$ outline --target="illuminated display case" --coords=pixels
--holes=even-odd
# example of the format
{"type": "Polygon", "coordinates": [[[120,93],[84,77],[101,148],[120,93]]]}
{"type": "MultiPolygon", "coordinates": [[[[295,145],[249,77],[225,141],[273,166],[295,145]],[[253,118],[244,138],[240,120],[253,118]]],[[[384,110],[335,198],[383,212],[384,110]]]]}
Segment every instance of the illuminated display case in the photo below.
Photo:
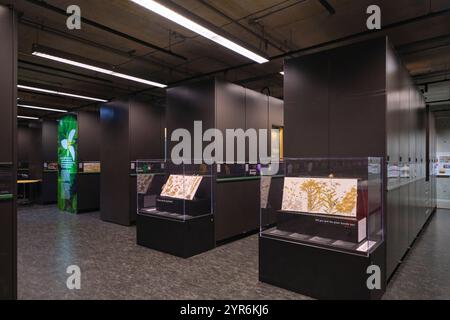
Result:
{"type": "MultiPolygon", "coordinates": [[[[262,281],[267,282],[316,297],[327,298],[337,298],[318,291],[309,278],[332,277],[327,294],[334,291],[338,297],[348,297],[359,291],[351,288],[353,282],[358,282],[354,285],[361,289],[363,295],[366,288],[366,267],[372,263],[373,254],[382,258],[384,252],[383,201],[383,162],[381,158],[322,158],[318,159],[284,159],[277,174],[263,175],[261,179],[260,276],[262,281]],[[348,289],[338,288],[345,285],[339,282],[338,277],[354,279],[345,284],[348,289]],[[336,270],[327,271],[321,263],[338,266],[336,270]],[[340,274],[338,269],[347,265],[340,274]],[[293,280],[285,277],[292,273],[293,280]],[[341,296],[338,290],[343,290],[341,296]],[[297,271],[295,267],[299,263],[297,271]]],[[[378,261],[380,268],[384,270],[383,261],[378,261]]]]}
{"type": "Polygon", "coordinates": [[[137,179],[137,236],[138,244],[183,257],[188,257],[210,249],[215,245],[214,239],[213,188],[212,180],[213,176],[212,166],[204,164],[184,164],[178,165],[169,161],[149,160],[138,160],[135,167],[137,179]]]}

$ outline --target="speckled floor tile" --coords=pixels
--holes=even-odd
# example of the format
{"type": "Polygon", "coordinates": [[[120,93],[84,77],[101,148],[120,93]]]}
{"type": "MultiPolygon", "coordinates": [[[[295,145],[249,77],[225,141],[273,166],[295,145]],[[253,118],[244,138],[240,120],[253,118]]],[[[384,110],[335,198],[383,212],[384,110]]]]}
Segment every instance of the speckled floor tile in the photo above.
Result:
{"type": "Polygon", "coordinates": [[[435,215],[426,227],[415,243],[413,247],[404,259],[402,263],[394,274],[388,286],[384,299],[443,299],[447,300],[450,299],[450,210],[438,210],[435,215]]]}
{"type": "Polygon", "coordinates": [[[20,208],[18,228],[18,283],[20,299],[306,299],[306,297],[258,282],[258,237],[254,236],[228,244],[189,259],[182,259],[136,245],[135,228],[120,226],[100,221],[98,213],[83,214],[76,216],[59,212],[54,206],[37,207],[20,208]],[[66,268],[70,265],[78,265],[82,272],[82,288],[78,291],[69,291],[66,286],[67,277],[66,268]]]}
{"type": "MultiPolygon", "coordinates": [[[[98,213],[90,213],[76,216],[59,212],[54,206],[20,208],[18,216],[18,285],[19,299],[309,299],[304,296],[279,288],[258,282],[258,237],[254,236],[233,242],[189,259],[183,259],[135,245],[135,228],[120,226],[100,221],[98,213]],[[68,275],[65,268],[70,265],[78,265],[82,272],[82,290],[71,291],[67,289],[66,282],[68,275]]],[[[450,281],[448,276],[450,269],[450,212],[439,211],[413,249],[390,283],[385,298],[390,299],[415,299],[450,298],[450,281]]]]}

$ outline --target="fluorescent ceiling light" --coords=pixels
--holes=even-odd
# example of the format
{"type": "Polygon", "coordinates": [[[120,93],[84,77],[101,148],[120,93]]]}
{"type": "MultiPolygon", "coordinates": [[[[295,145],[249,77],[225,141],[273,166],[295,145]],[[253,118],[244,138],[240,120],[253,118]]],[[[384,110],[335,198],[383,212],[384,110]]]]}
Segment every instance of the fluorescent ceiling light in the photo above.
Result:
{"type": "Polygon", "coordinates": [[[229,49],[254,61],[260,64],[268,62],[267,59],[235,43],[187,18],[153,0],[130,0],[133,2],[170,20],[194,32],[219,44],[229,49]]]}
{"type": "Polygon", "coordinates": [[[86,100],[101,102],[107,102],[108,100],[101,99],[85,96],[67,93],[51,90],[43,89],[34,87],[19,85],[17,87],[20,89],[38,92],[56,95],[64,96],[81,99],[86,100]]]}
{"type": "Polygon", "coordinates": [[[135,77],[120,73],[110,70],[71,60],[44,53],[37,51],[33,51],[33,55],[58,62],[74,66],[109,75],[148,85],[157,87],[166,89],[167,85],[166,85],[151,81],[135,77]]]}
{"type": "Polygon", "coordinates": [[[67,110],[55,109],[50,108],[40,107],[35,106],[27,105],[18,104],[17,106],[23,108],[33,109],[45,111],[58,112],[62,113],[66,113],[68,112],[67,110]]]}
{"type": "Polygon", "coordinates": [[[39,118],[35,117],[20,116],[18,116],[16,117],[20,119],[35,120],[39,120],[39,118]]]}

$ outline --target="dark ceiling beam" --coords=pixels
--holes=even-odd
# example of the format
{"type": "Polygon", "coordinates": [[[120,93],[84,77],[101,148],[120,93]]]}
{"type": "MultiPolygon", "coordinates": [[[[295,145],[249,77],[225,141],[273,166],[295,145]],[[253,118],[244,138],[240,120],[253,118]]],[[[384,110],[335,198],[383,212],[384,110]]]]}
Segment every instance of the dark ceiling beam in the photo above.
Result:
{"type": "MultiPolygon", "coordinates": [[[[308,0],[300,0],[293,3],[289,4],[285,6],[268,12],[259,16],[250,18],[250,21],[253,22],[258,22],[263,19],[276,13],[278,13],[292,7],[307,1],[308,0]]],[[[287,2],[289,1],[285,1],[283,3],[287,2]]]]}
{"type": "Polygon", "coordinates": [[[34,29],[43,31],[53,35],[57,36],[90,46],[94,47],[101,50],[121,56],[125,58],[140,61],[144,63],[150,63],[162,68],[166,69],[171,72],[175,72],[181,74],[185,76],[191,76],[192,73],[187,72],[160,61],[158,61],[154,58],[145,58],[137,55],[130,52],[126,52],[88,39],[82,38],[82,37],[53,28],[44,25],[28,19],[21,17],[19,21],[22,24],[34,29]]]}
{"type": "Polygon", "coordinates": [[[428,104],[432,104],[441,103],[450,102],[450,99],[446,99],[442,100],[428,101],[425,102],[428,104]]]}
{"type": "Polygon", "coordinates": [[[284,52],[286,52],[286,50],[282,48],[282,47],[266,37],[262,36],[256,32],[249,28],[245,26],[235,19],[234,19],[223,12],[205,0],[196,0],[206,7],[223,17],[232,23],[240,27],[244,30],[257,38],[265,43],[266,43],[279,51],[284,52]]]}
{"type": "MultiPolygon", "coordinates": [[[[109,27],[89,19],[81,17],[81,21],[86,24],[104,31],[126,39],[144,46],[166,54],[179,59],[186,60],[188,59],[181,55],[166,49],[150,43],[109,27]]],[[[40,7],[62,15],[67,16],[66,11],[59,8],[55,6],[51,5],[46,2],[42,0],[24,0],[26,1],[40,7]]]]}
{"type": "Polygon", "coordinates": [[[19,69],[31,71],[65,79],[68,79],[88,83],[95,85],[103,86],[107,89],[118,90],[124,91],[126,93],[135,91],[137,87],[130,88],[131,86],[120,85],[114,82],[105,79],[78,73],[77,72],[69,71],[62,69],[40,64],[26,61],[22,60],[19,60],[19,69]],[[47,71],[43,71],[25,67],[21,64],[29,65],[37,68],[41,68],[45,70],[50,70],[80,77],[97,81],[100,81],[104,83],[96,83],[92,81],[88,81],[72,77],[64,76],[56,73],[52,73],[47,71]]]}
{"type": "Polygon", "coordinates": [[[440,36],[412,42],[402,45],[397,47],[396,50],[401,53],[408,52],[412,50],[414,51],[417,47],[427,46],[430,42],[447,43],[450,41],[450,34],[445,34],[447,35],[442,35],[440,36]]]}
{"type": "Polygon", "coordinates": [[[450,82],[450,76],[448,79],[444,79],[432,81],[429,81],[418,83],[415,84],[419,86],[425,85],[426,86],[436,84],[447,82],[450,82]]]}
{"type": "Polygon", "coordinates": [[[388,24],[384,26],[379,30],[368,30],[360,32],[332,40],[316,45],[292,51],[285,54],[280,55],[270,58],[271,61],[282,58],[291,57],[308,52],[314,50],[324,50],[331,46],[339,44],[342,42],[347,42],[356,41],[360,38],[368,36],[369,37],[374,37],[389,30],[397,28],[406,25],[442,16],[449,15],[450,13],[450,9],[445,9],[443,10],[429,13],[425,14],[415,17],[388,24]]]}
{"type": "Polygon", "coordinates": [[[445,70],[443,71],[437,71],[421,74],[422,75],[413,76],[413,78],[415,81],[419,81],[424,79],[431,78],[439,77],[443,76],[445,77],[450,76],[450,70],[445,70]]]}
{"type": "MultiPolygon", "coordinates": [[[[442,16],[450,15],[450,9],[445,9],[440,11],[429,13],[393,23],[383,26],[381,30],[371,30],[363,31],[358,33],[328,41],[315,45],[292,51],[271,57],[268,61],[274,61],[290,57],[294,57],[299,55],[317,51],[322,51],[342,43],[349,42],[349,43],[357,41],[364,37],[375,37],[389,30],[402,26],[417,22],[435,18],[442,16]]],[[[212,76],[218,74],[222,74],[230,71],[258,65],[254,61],[213,71],[197,76],[191,77],[167,84],[170,86],[175,86],[187,82],[212,76]]],[[[139,93],[151,90],[154,88],[149,88],[137,91],[139,93]]]]}
{"type": "MultiPolygon", "coordinates": [[[[54,77],[75,81],[81,81],[88,84],[95,85],[100,85],[102,84],[98,83],[84,79],[85,80],[77,78],[63,75],[52,72],[40,70],[23,66],[20,66],[19,64],[18,69],[21,70],[37,73],[54,77]]],[[[113,88],[112,84],[109,88],[113,88]]]]}
{"type": "Polygon", "coordinates": [[[20,59],[18,61],[20,66],[20,64],[24,64],[32,66],[50,70],[67,74],[69,74],[84,78],[102,82],[108,84],[108,85],[113,83],[112,81],[105,79],[76,72],[54,67],[36,63],[20,59]]]}
{"type": "Polygon", "coordinates": [[[282,75],[278,72],[277,73],[265,74],[244,79],[233,82],[241,85],[258,81],[263,80],[268,78],[266,77],[273,77],[278,76],[282,79],[282,75]]]}
{"type": "MultiPolygon", "coordinates": [[[[75,78],[75,77],[66,76],[53,72],[45,71],[27,67],[21,66],[19,64],[19,70],[22,70],[50,76],[53,77],[69,80],[81,82],[87,84],[98,86],[103,86],[108,89],[113,90],[119,90],[125,92],[130,92],[129,88],[126,88],[111,84],[102,84],[97,82],[91,81],[84,79],[75,78]]],[[[20,74],[19,76],[19,81],[20,79],[20,74]]]]}
{"type": "Polygon", "coordinates": [[[331,14],[329,15],[333,15],[337,12],[336,11],[332,5],[326,0],[318,0],[321,5],[331,14]]]}

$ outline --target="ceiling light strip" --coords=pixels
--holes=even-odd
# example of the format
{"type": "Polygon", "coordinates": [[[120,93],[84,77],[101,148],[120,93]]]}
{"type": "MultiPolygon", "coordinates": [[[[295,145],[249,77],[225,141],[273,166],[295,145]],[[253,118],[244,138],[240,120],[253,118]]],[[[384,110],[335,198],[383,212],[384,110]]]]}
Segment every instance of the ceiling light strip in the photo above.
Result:
{"type": "Polygon", "coordinates": [[[103,68],[98,67],[68,59],[37,51],[34,51],[32,54],[39,57],[70,65],[77,67],[86,69],[100,73],[109,75],[121,78],[140,83],[161,88],[165,88],[168,86],[163,84],[147,80],[117,72],[103,68]]]}
{"type": "Polygon", "coordinates": [[[96,98],[80,95],[73,94],[56,91],[33,87],[21,85],[16,86],[20,89],[25,90],[38,92],[56,95],[65,96],[80,99],[93,101],[100,102],[108,102],[108,100],[96,98]]]}
{"type": "Polygon", "coordinates": [[[172,21],[188,29],[225,47],[258,63],[261,64],[268,62],[268,59],[265,58],[216,33],[183,16],[153,0],[130,0],[133,2],[172,21]]]}
{"type": "Polygon", "coordinates": [[[16,117],[20,119],[35,120],[39,120],[39,118],[35,117],[22,116],[18,116],[16,117]]]}
{"type": "Polygon", "coordinates": [[[57,109],[41,107],[36,106],[26,105],[19,104],[16,106],[23,108],[39,110],[53,112],[67,113],[68,112],[67,110],[57,109]]]}

